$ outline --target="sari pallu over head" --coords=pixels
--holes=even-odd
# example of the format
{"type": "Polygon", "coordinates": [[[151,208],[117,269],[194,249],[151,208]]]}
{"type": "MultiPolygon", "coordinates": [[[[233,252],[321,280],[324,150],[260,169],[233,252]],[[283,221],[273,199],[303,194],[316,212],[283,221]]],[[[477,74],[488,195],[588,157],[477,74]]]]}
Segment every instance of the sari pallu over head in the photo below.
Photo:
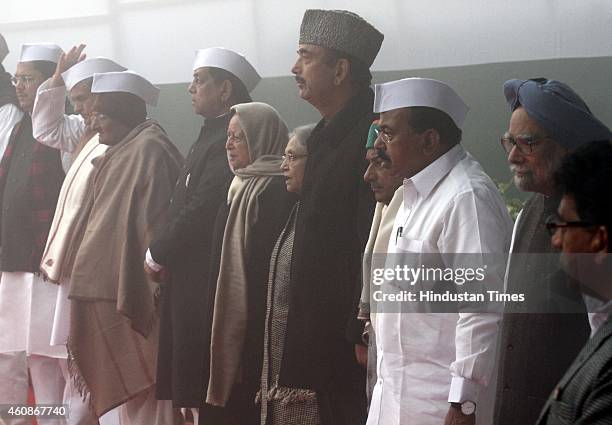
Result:
{"type": "Polygon", "coordinates": [[[228,203],[230,209],[224,233],[220,267],[214,306],[210,354],[210,376],[206,402],[213,405],[224,406],[228,400],[234,383],[238,380],[247,324],[247,267],[251,238],[250,230],[257,221],[259,212],[258,197],[267,187],[273,176],[283,175],[280,166],[282,161],[281,157],[288,140],[288,128],[275,108],[263,103],[254,102],[236,105],[231,108],[238,120],[245,134],[250,156],[252,162],[244,168],[234,170],[235,175],[228,193],[228,203]]]}

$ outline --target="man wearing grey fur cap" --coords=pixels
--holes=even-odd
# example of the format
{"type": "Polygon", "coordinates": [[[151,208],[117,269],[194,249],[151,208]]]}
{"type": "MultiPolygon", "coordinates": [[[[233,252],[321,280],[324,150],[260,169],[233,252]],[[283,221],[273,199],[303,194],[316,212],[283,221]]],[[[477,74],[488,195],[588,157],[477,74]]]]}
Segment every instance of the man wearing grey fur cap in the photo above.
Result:
{"type": "Polygon", "coordinates": [[[366,416],[365,372],[357,363],[356,352],[367,351],[361,340],[363,325],[356,319],[360,290],[360,260],[368,235],[375,202],[371,191],[362,178],[367,167],[364,142],[374,118],[370,68],[385,37],[368,22],[352,12],[339,10],[306,10],[301,26],[297,59],[291,71],[295,76],[301,98],[307,101],[321,113],[322,118],[307,141],[308,155],[296,227],[289,286],[289,307],[286,342],[283,350],[279,377],[274,391],[264,396],[273,407],[268,413],[268,423],[285,423],[282,419],[293,415],[287,410],[302,408],[308,412],[300,423],[327,424],[363,424],[366,416]],[[273,400],[283,394],[289,394],[281,400],[273,400]]]}

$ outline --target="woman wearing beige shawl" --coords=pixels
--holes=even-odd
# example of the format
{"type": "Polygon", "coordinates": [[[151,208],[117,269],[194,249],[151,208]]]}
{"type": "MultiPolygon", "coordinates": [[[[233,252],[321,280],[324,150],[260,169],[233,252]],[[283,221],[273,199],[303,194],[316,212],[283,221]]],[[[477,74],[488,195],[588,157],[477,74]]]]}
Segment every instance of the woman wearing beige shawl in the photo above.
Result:
{"type": "Polygon", "coordinates": [[[285,185],[280,166],[288,137],[287,127],[276,110],[267,104],[254,102],[231,107],[234,114],[228,128],[227,150],[229,163],[235,176],[229,189],[227,219],[224,226],[218,276],[212,312],[212,323],[210,357],[210,375],[206,402],[214,406],[225,406],[223,423],[257,423],[258,415],[254,401],[259,385],[261,371],[266,295],[266,286],[270,256],[273,246],[285,223],[296,198],[285,190],[285,185]]]}

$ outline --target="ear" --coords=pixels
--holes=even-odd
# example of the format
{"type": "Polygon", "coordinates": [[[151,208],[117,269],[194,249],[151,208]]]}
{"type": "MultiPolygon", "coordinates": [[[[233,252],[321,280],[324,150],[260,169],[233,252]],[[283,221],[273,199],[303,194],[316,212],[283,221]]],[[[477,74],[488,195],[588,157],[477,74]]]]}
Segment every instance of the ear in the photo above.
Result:
{"type": "Polygon", "coordinates": [[[350,72],[350,62],[346,58],[342,58],[337,61],[335,66],[334,83],[337,86],[341,85],[344,82],[348,80],[350,72]]]}
{"type": "Polygon", "coordinates": [[[597,227],[596,233],[594,235],[591,240],[591,252],[595,253],[595,259],[596,263],[600,264],[604,261],[608,254],[608,246],[609,236],[608,232],[607,227],[602,225],[597,227]]]}
{"type": "Polygon", "coordinates": [[[440,136],[437,130],[433,129],[428,129],[423,132],[423,139],[422,148],[424,155],[431,156],[435,155],[439,148],[440,144],[440,136]]]}
{"type": "Polygon", "coordinates": [[[230,99],[232,94],[233,88],[232,84],[230,80],[224,80],[221,84],[221,99],[223,104],[226,105],[229,100],[230,99]]]}

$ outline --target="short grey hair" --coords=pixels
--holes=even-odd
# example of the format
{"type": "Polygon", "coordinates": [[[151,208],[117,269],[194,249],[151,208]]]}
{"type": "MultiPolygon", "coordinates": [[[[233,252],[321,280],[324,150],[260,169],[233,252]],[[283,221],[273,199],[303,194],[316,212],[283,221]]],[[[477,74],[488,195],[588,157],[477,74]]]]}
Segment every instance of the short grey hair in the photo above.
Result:
{"type": "Polygon", "coordinates": [[[293,130],[289,137],[290,138],[295,137],[300,145],[306,148],[306,142],[310,136],[317,124],[313,122],[312,124],[308,124],[297,127],[293,130]]]}

